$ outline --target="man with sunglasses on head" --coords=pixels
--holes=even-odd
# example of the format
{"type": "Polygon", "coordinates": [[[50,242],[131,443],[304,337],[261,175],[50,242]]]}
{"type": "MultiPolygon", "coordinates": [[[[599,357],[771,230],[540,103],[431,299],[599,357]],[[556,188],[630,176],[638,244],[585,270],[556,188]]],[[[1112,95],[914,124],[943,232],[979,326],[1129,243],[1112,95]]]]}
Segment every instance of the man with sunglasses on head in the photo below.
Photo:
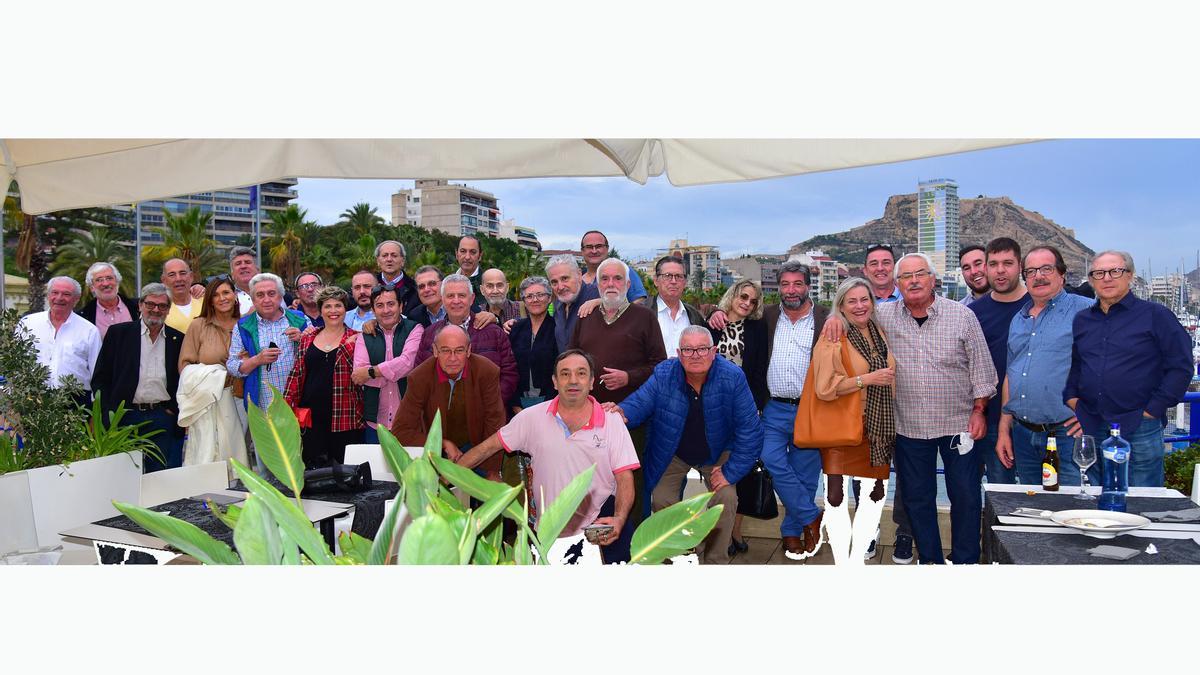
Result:
{"type": "MultiPolygon", "coordinates": [[[[1022,273],[1029,294],[1009,324],[1006,351],[1004,378],[1000,390],[1001,414],[998,425],[995,451],[996,459],[1008,472],[994,476],[989,465],[988,481],[1041,485],[1042,460],[1048,435],[1056,436],[1060,452],[1069,447],[1066,426],[1075,422],[1074,412],[1063,403],[1061,393],[1066,383],[1073,340],[1072,327],[1075,315],[1093,305],[1095,300],[1070,293],[1065,288],[1065,260],[1054,246],[1036,246],[1025,254],[1022,273]]],[[[1080,478],[1077,467],[1071,462],[1063,461],[1060,468],[1061,484],[1078,484],[1080,478]]],[[[1099,482],[1099,465],[1093,465],[1088,475],[1099,482]]]]}
{"type": "Polygon", "coordinates": [[[1167,409],[1180,401],[1193,375],[1191,340],[1175,315],[1164,306],[1137,298],[1130,290],[1135,269],[1132,257],[1128,252],[1108,250],[1096,255],[1089,273],[1097,300],[1095,305],[1074,315],[1070,372],[1062,395],[1065,404],[1075,412],[1075,419],[1068,421],[1068,433],[1074,436],[1091,435],[1101,440],[1111,424],[1119,424],[1122,437],[1131,444],[1129,486],[1160,487],[1164,484],[1163,430],[1167,409]]]}

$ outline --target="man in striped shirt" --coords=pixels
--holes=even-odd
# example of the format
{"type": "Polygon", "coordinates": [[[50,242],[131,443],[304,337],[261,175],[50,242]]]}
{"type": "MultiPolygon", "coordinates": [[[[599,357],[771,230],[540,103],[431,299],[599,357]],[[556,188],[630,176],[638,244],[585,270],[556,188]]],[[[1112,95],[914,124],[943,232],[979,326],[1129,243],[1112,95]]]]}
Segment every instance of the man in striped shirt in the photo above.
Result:
{"type": "Polygon", "coordinates": [[[931,260],[922,253],[903,255],[894,270],[904,301],[877,305],[876,312],[896,359],[896,470],[904,489],[901,497],[907,510],[921,563],[943,563],[936,507],[936,466],[939,453],[945,470],[945,482],[951,503],[952,561],[957,564],[978,563],[980,548],[981,495],[979,464],[972,443],[986,434],[985,407],[996,392],[997,375],[978,320],[967,307],[933,294],[935,276],[931,260]]]}

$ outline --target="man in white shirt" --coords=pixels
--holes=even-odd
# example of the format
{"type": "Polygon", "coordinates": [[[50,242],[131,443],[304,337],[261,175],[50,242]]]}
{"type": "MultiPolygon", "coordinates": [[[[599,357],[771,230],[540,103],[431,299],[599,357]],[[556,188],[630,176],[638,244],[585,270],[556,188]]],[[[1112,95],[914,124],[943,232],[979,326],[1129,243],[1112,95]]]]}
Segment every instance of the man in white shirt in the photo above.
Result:
{"type": "Polygon", "coordinates": [[[75,398],[82,405],[89,405],[91,398],[90,388],[94,369],[101,345],[101,338],[98,330],[94,325],[72,311],[82,292],[79,283],[70,277],[60,276],[51,279],[47,286],[47,301],[49,309],[22,317],[20,323],[37,341],[39,363],[50,367],[50,386],[58,387],[67,376],[73,377],[83,386],[83,392],[75,398]]]}
{"type": "Polygon", "coordinates": [[[654,282],[659,295],[651,298],[651,307],[655,312],[661,330],[667,357],[675,358],[677,354],[679,338],[683,330],[691,325],[705,326],[702,314],[694,307],[682,302],[682,295],[687,286],[687,279],[683,260],[677,256],[664,256],[656,263],[654,282]]]}

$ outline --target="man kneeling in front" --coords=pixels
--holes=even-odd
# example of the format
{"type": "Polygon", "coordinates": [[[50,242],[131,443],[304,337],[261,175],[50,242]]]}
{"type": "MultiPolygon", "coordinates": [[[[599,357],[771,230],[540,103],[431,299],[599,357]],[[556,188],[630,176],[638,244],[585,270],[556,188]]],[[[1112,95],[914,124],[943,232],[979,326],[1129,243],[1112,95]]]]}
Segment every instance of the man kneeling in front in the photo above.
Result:
{"type": "Polygon", "coordinates": [[[632,471],[640,466],[629,434],[619,414],[605,412],[590,394],[594,380],[594,365],[589,355],[579,350],[567,350],[558,356],[551,379],[559,395],[549,401],[524,409],[495,434],[454,460],[465,467],[473,468],[500,450],[528,453],[532,460],[532,493],[542,506],[553,502],[565,486],[580,473],[595,464],[595,469],[589,490],[559,537],[578,537],[591,525],[610,527],[597,539],[605,563],[628,561],[630,533],[623,532],[634,498],[632,471]]]}

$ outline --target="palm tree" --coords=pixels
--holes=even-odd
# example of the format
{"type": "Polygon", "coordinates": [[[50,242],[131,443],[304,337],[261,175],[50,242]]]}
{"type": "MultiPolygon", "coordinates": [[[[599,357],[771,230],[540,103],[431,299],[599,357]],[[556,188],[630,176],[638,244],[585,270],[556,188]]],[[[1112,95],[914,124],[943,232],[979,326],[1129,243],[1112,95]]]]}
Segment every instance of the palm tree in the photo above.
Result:
{"type": "Polygon", "coordinates": [[[145,247],[144,252],[147,258],[164,260],[173,257],[184,259],[190,266],[196,279],[202,279],[207,272],[215,271],[222,266],[223,259],[217,249],[217,242],[208,235],[208,228],[213,214],[203,212],[197,207],[192,207],[182,214],[176,215],[163,208],[164,224],[161,230],[164,240],[162,244],[145,247]]]}
{"type": "Polygon", "coordinates": [[[335,274],[338,270],[339,260],[332,249],[324,244],[311,244],[306,242],[301,255],[302,269],[320,274],[321,278],[327,280],[331,283],[336,283],[335,274]]]}
{"type": "MultiPolygon", "coordinates": [[[[69,234],[67,243],[57,249],[55,257],[50,266],[50,271],[56,275],[63,275],[79,280],[84,280],[88,269],[94,262],[105,261],[111,263],[118,271],[123,279],[119,289],[129,298],[138,293],[134,287],[136,282],[132,257],[129,250],[121,245],[108,227],[96,225],[86,230],[74,230],[69,234]]],[[[90,289],[84,288],[85,297],[90,294],[90,289]]]]}
{"type": "Polygon", "coordinates": [[[378,226],[386,225],[386,221],[376,213],[378,209],[365,202],[361,202],[342,212],[338,225],[348,225],[353,231],[355,238],[371,234],[378,226]]]}
{"type": "Polygon", "coordinates": [[[375,238],[366,233],[354,241],[342,246],[339,252],[338,278],[348,278],[355,271],[359,269],[374,269],[376,262],[374,252],[376,245],[375,238]]]}
{"type": "Polygon", "coordinates": [[[297,204],[290,204],[285,210],[272,212],[268,226],[273,236],[263,245],[269,245],[269,255],[272,268],[275,273],[285,279],[294,279],[301,271],[301,248],[312,241],[311,230],[317,226],[315,222],[306,220],[307,210],[299,208],[297,204]]]}

